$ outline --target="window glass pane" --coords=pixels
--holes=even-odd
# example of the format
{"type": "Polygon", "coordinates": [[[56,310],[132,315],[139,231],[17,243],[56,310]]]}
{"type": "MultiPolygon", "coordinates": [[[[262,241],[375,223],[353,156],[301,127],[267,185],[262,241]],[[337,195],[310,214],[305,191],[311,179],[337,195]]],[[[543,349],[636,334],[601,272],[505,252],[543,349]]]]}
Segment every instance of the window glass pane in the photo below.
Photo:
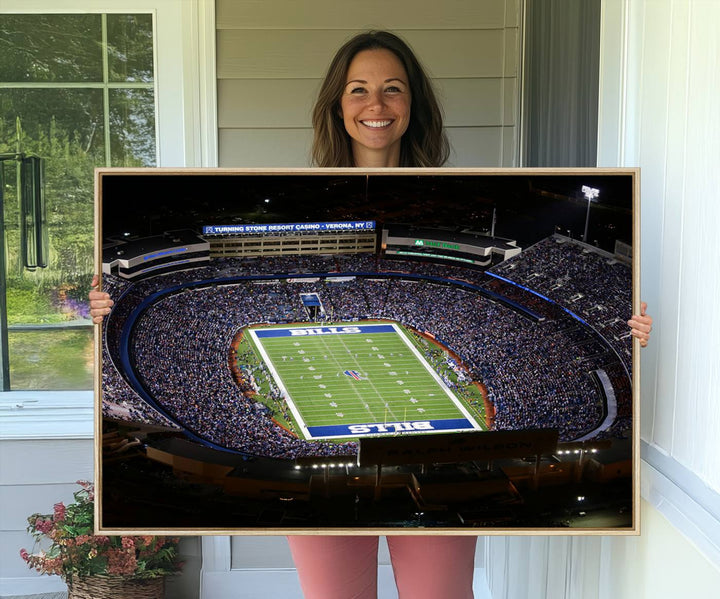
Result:
{"type": "Polygon", "coordinates": [[[29,271],[23,267],[20,250],[19,205],[15,183],[17,163],[13,160],[5,161],[4,209],[7,271],[8,319],[10,324],[42,324],[82,318],[77,301],[85,295],[89,276],[93,268],[93,168],[104,163],[104,135],[102,89],[52,89],[4,90],[0,107],[0,153],[19,151],[41,157],[45,160],[44,179],[47,224],[50,251],[48,268],[29,271]]]}
{"type": "Polygon", "coordinates": [[[71,82],[102,81],[101,15],[70,14],[38,15],[11,15],[5,14],[0,16],[0,82],[71,82]]]}
{"type": "Polygon", "coordinates": [[[153,82],[152,14],[132,15],[120,15],[112,14],[107,16],[107,29],[109,80],[115,82],[153,82]]]}
{"type": "Polygon", "coordinates": [[[92,330],[86,298],[94,269],[94,236],[93,169],[99,166],[153,166],[156,162],[155,113],[153,82],[152,15],[107,15],[108,60],[115,83],[103,81],[102,15],[89,15],[0,15],[0,47],[4,52],[0,67],[0,83],[14,83],[14,88],[0,88],[0,145],[3,199],[1,208],[5,223],[1,238],[5,246],[11,389],[92,389],[92,330]],[[25,269],[21,249],[21,215],[15,154],[41,157],[44,162],[44,201],[47,213],[34,214],[35,221],[45,220],[49,251],[47,268],[25,269]],[[24,83],[46,83],[47,87],[16,87],[24,83]],[[117,89],[126,81],[132,88],[117,89]]]}
{"type": "Polygon", "coordinates": [[[111,167],[139,167],[154,166],[156,161],[155,119],[154,108],[154,93],[152,89],[111,89],[110,94],[110,117],[111,167]]]}
{"type": "Polygon", "coordinates": [[[79,151],[91,157],[93,162],[102,165],[104,160],[104,127],[102,89],[53,88],[49,89],[0,89],[0,152],[20,150],[26,153],[33,153],[45,158],[64,160],[66,152],[79,151]],[[22,136],[18,139],[18,125],[22,136]]]}
{"type": "Polygon", "coordinates": [[[93,360],[93,332],[91,327],[83,329],[49,329],[38,331],[9,331],[9,345],[12,388],[16,390],[75,390],[92,388],[93,360]]]}

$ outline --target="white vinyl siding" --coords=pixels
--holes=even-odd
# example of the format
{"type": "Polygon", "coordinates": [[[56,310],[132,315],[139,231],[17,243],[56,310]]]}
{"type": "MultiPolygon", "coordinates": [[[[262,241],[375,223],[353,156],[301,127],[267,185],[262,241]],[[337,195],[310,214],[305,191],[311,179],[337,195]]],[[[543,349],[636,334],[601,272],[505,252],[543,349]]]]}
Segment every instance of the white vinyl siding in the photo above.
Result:
{"type": "Polygon", "coordinates": [[[355,33],[370,29],[390,29],[408,41],[435,82],[445,114],[445,124],[452,149],[450,166],[517,166],[518,147],[518,84],[520,72],[520,0],[462,1],[440,3],[406,0],[394,2],[340,0],[299,3],[288,0],[268,4],[246,0],[218,0],[216,16],[219,166],[228,167],[274,166],[291,167],[309,166],[312,135],[310,116],[319,86],[334,52],[355,33]]]}

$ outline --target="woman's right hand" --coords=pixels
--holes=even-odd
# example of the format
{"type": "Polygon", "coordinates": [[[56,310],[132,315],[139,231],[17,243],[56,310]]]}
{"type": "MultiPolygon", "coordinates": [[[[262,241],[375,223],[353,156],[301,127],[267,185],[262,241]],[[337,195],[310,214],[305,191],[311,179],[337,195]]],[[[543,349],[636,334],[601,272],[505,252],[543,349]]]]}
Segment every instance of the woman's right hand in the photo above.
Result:
{"type": "Polygon", "coordinates": [[[109,314],[114,303],[110,298],[108,293],[96,290],[99,284],[99,279],[98,275],[94,275],[91,285],[92,289],[89,293],[90,313],[94,324],[101,324],[105,316],[109,314]]]}

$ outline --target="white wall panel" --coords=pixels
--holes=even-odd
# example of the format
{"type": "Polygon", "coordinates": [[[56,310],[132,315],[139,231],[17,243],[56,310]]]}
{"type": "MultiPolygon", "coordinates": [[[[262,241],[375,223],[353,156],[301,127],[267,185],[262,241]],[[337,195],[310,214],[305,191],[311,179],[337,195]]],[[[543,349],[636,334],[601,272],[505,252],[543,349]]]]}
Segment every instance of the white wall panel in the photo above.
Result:
{"type": "Polygon", "coordinates": [[[655,509],[648,503],[644,503],[641,526],[644,532],[640,537],[624,538],[602,538],[602,554],[605,560],[598,599],[675,599],[679,597],[715,597],[720,586],[720,570],[703,557],[692,544],[655,509]]]}
{"type": "Polygon", "coordinates": [[[460,167],[491,167],[500,165],[502,159],[503,127],[498,127],[454,127],[446,129],[451,148],[451,153],[447,166],[460,167]]]}
{"type": "Polygon", "coordinates": [[[506,78],[504,81],[504,87],[502,91],[503,99],[503,113],[502,124],[506,126],[513,126],[518,124],[518,115],[517,111],[519,88],[519,78],[506,78]]]}
{"type": "Polygon", "coordinates": [[[219,124],[220,129],[243,128],[306,128],[310,127],[312,109],[321,81],[317,79],[222,79],[218,81],[218,100],[219,124]]]}
{"type": "Polygon", "coordinates": [[[717,266],[720,249],[714,226],[718,218],[718,204],[712,199],[720,181],[717,165],[720,133],[716,103],[719,91],[720,52],[715,24],[720,20],[720,3],[706,0],[661,0],[627,3],[617,1],[605,3],[605,16],[614,15],[615,23],[626,21],[628,36],[615,35],[610,24],[605,30],[606,44],[621,42],[621,48],[609,46],[604,54],[601,132],[599,151],[603,165],[641,166],[642,172],[642,296],[649,304],[656,323],[651,346],[642,353],[642,438],[703,478],[716,491],[720,491],[720,463],[716,451],[710,450],[720,428],[720,410],[711,395],[718,383],[720,323],[704,299],[716,294],[720,283],[717,266]],[[611,91],[617,91],[621,98],[612,98],[611,91]]]}
{"type": "MultiPolygon", "coordinates": [[[[319,79],[223,79],[218,81],[218,103],[220,119],[218,124],[221,129],[238,128],[306,128],[310,125],[312,109],[321,83],[319,79]]],[[[511,126],[515,124],[516,82],[514,78],[485,78],[481,79],[436,79],[435,83],[440,101],[446,115],[445,123],[446,127],[465,126],[511,126]],[[478,110],[478,106],[483,106],[483,111],[478,110]]]]}
{"type": "Polygon", "coordinates": [[[718,379],[720,322],[705,300],[720,290],[720,247],[716,230],[720,209],[713,198],[720,182],[716,156],[720,155],[720,125],[716,103],[720,88],[720,52],[715,24],[720,21],[720,3],[705,0],[659,0],[629,5],[628,20],[631,36],[628,51],[623,150],[625,163],[642,167],[642,256],[643,294],[657,323],[650,350],[644,354],[642,385],[643,414],[642,437],[702,478],[716,491],[720,491],[720,462],[714,447],[720,425],[720,406],[713,398],[718,379]]]}
{"type": "Polygon", "coordinates": [[[686,428],[679,423],[685,419],[685,412],[682,408],[684,393],[678,388],[680,363],[682,350],[678,344],[681,309],[681,292],[687,281],[679,276],[686,238],[686,171],[687,127],[689,118],[687,102],[687,84],[688,50],[688,5],[666,2],[662,16],[664,20],[655,22],[655,27],[664,35],[666,31],[672,44],[665,44],[666,58],[656,66],[666,69],[668,84],[664,98],[647,97],[648,114],[643,123],[643,135],[652,130],[649,118],[660,109],[666,111],[664,156],[647,155],[640,158],[644,161],[660,158],[657,166],[664,165],[665,174],[663,204],[663,217],[660,291],[663,314],[669,325],[661,350],[657,389],[654,426],[650,438],[655,445],[674,456],[677,442],[676,431],[686,428]]]}
{"type": "Polygon", "coordinates": [[[439,79],[435,82],[446,117],[444,122],[446,127],[455,127],[513,125],[514,114],[507,114],[509,121],[504,123],[503,119],[506,113],[505,94],[513,95],[515,80],[496,78],[485,78],[481,79],[439,79]],[[482,106],[484,110],[478,110],[478,106],[482,106]]]}
{"type": "MultiPolygon", "coordinates": [[[[310,166],[310,148],[312,140],[312,130],[308,128],[287,130],[275,129],[226,129],[220,131],[219,141],[220,167],[306,167],[310,166]]],[[[451,127],[446,130],[451,146],[451,155],[447,166],[462,167],[488,167],[497,166],[502,159],[504,127],[451,127]]]]}
{"type": "Polygon", "coordinates": [[[286,536],[254,536],[248,537],[239,536],[231,538],[231,569],[270,568],[294,568],[293,562],[286,536]]]}
{"type": "Polygon", "coordinates": [[[717,443],[720,432],[720,403],[717,399],[717,391],[720,384],[720,316],[714,300],[720,293],[720,241],[718,234],[720,207],[717,196],[720,185],[720,110],[717,105],[720,94],[720,38],[717,27],[720,22],[720,3],[705,1],[689,7],[690,26],[686,33],[687,49],[681,47],[682,54],[686,57],[686,102],[678,112],[687,116],[685,137],[673,141],[673,147],[685,141],[668,163],[683,160],[685,167],[685,178],[683,182],[683,244],[680,267],[681,288],[678,348],[679,352],[675,443],[673,455],[720,493],[720,458],[717,443]],[[708,299],[712,302],[714,308],[708,309],[708,299]]]}
{"type": "MultiPolygon", "coordinates": [[[[356,33],[364,30],[249,30],[219,30],[217,39],[218,57],[217,74],[220,79],[239,78],[315,78],[323,76],[336,50],[356,33]]],[[[412,47],[432,77],[499,77],[504,75],[504,53],[508,53],[508,60],[514,60],[514,36],[506,43],[503,29],[489,30],[396,30],[412,47]]],[[[516,65],[508,65],[506,76],[516,76],[516,65]]]]}
{"type": "Polygon", "coordinates": [[[73,493],[79,489],[78,485],[70,482],[60,482],[52,484],[36,484],[0,485],[0,525],[0,530],[24,530],[27,525],[27,517],[34,513],[52,514],[54,504],[62,501],[66,504],[73,501],[73,493]]]}
{"type": "Polygon", "coordinates": [[[349,23],[364,29],[372,26],[395,30],[402,29],[475,29],[504,27],[504,19],[517,21],[517,3],[504,0],[485,0],[478,2],[463,0],[446,0],[441,3],[423,3],[422,10],[418,10],[418,0],[397,0],[390,2],[383,0],[370,0],[340,3],[336,0],[314,0],[310,8],[307,3],[295,2],[269,2],[262,0],[233,0],[218,2],[217,20],[218,28],[225,29],[267,28],[288,29],[347,29],[349,23]]]}
{"type": "Polygon", "coordinates": [[[509,126],[503,128],[502,135],[502,160],[501,164],[504,166],[517,166],[517,149],[519,146],[519,127],[509,126]]]}
{"type": "MultiPolygon", "coordinates": [[[[638,93],[638,112],[631,116],[639,120],[639,152],[636,158],[640,165],[650,164],[659,165],[665,164],[667,149],[667,100],[669,92],[669,66],[671,45],[667,43],[671,33],[669,2],[660,2],[648,14],[648,22],[653,24],[656,34],[649,36],[643,45],[640,60],[640,81],[629,81],[631,88],[628,93],[638,93]]],[[[676,277],[668,278],[667,271],[662,271],[660,280],[653,283],[652,295],[646,299],[652,306],[657,306],[651,314],[657,314],[657,331],[658,353],[666,367],[657,371],[657,381],[654,396],[665,400],[656,399],[651,424],[651,434],[656,443],[667,451],[671,451],[674,415],[676,334],[673,325],[676,321],[677,303],[664,301],[659,306],[654,300],[658,288],[677,298],[677,287],[679,283],[676,277]]],[[[649,257],[678,255],[680,250],[680,222],[676,217],[669,223],[676,228],[676,235],[665,238],[659,235],[664,223],[668,222],[666,211],[673,212],[672,203],[679,204],[682,200],[681,196],[673,196],[669,207],[666,202],[666,171],[662,168],[642,171],[641,196],[643,203],[642,218],[642,254],[647,262],[649,257]]],[[[650,390],[645,390],[644,396],[648,397],[650,390]]]]}
{"type": "MultiPolygon", "coordinates": [[[[560,537],[549,539],[545,570],[547,577],[545,589],[540,588],[542,587],[533,588],[533,594],[544,591],[546,597],[574,597],[579,595],[569,594],[569,572],[572,567],[572,562],[575,557],[571,550],[571,539],[560,537]]],[[[530,595],[526,597],[530,599],[530,595]]],[[[590,597],[586,599],[594,599],[590,597]]]]}
{"type": "Polygon", "coordinates": [[[312,140],[312,131],[309,127],[304,129],[233,129],[219,130],[219,145],[220,167],[310,167],[310,148],[312,140]]]}
{"type": "MultiPolygon", "coordinates": [[[[7,579],[30,577],[37,577],[34,571],[30,570],[27,565],[21,558],[19,552],[22,547],[31,552],[33,545],[33,539],[23,530],[2,531],[2,543],[0,543],[0,580],[7,579]]],[[[63,582],[58,579],[59,588],[64,588],[63,582]]]]}
{"type": "Polygon", "coordinates": [[[60,482],[73,482],[79,479],[89,480],[93,479],[93,440],[88,440],[4,441],[0,442],[0,480],[2,485],[22,485],[30,483],[34,485],[53,484],[60,482]]]}
{"type": "MultiPolygon", "coordinates": [[[[61,501],[68,502],[73,500],[72,493],[80,488],[74,482],[80,479],[89,480],[93,478],[93,443],[92,439],[68,440],[6,440],[0,441],[0,504],[2,508],[0,516],[0,581],[23,579],[25,584],[38,576],[18,557],[20,548],[32,549],[33,539],[26,531],[27,517],[34,513],[52,513],[54,504],[61,501]]],[[[61,582],[57,588],[64,588],[61,582]]]]}
{"type": "Polygon", "coordinates": [[[527,536],[511,537],[490,537],[487,541],[488,558],[485,563],[493,599],[550,599],[563,598],[599,599],[599,591],[602,585],[598,556],[603,540],[599,537],[527,536]]]}

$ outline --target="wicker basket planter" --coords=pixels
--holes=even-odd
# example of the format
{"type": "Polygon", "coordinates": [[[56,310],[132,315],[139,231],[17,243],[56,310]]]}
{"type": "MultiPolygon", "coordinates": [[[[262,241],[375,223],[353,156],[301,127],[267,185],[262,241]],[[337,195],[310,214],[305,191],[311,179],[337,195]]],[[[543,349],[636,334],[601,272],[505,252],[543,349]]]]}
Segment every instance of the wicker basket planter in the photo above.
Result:
{"type": "Polygon", "coordinates": [[[119,576],[91,576],[84,578],[77,578],[68,583],[68,599],[163,599],[164,595],[165,577],[146,579],[136,579],[119,576]]]}

